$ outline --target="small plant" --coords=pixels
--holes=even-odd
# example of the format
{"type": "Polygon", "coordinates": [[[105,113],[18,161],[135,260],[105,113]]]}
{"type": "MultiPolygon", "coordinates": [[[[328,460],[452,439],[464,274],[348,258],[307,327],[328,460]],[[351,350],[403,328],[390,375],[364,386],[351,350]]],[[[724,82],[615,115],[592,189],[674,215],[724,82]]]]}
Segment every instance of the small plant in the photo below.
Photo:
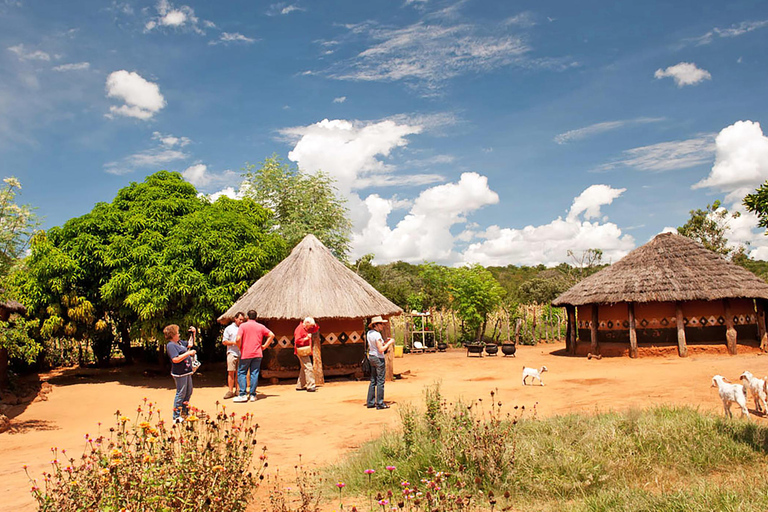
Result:
{"type": "Polygon", "coordinates": [[[133,420],[117,411],[113,425],[95,437],[85,433],[85,446],[81,457],[69,457],[64,449],[52,448],[51,470],[44,473],[42,486],[31,475],[32,492],[40,511],[73,511],[78,510],[121,511],[244,511],[251,494],[259,485],[266,467],[266,448],[262,449],[258,465],[252,469],[257,428],[250,413],[240,416],[226,413],[224,406],[211,418],[194,407],[184,423],[168,425],[159,418],[159,410],[145,399],[133,420]]]}

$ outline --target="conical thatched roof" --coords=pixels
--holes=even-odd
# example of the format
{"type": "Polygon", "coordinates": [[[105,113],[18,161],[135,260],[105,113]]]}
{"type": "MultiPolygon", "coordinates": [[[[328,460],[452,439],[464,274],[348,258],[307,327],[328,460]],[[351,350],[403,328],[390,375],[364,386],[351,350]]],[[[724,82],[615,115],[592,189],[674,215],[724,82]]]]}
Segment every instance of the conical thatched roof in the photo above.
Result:
{"type": "Polygon", "coordinates": [[[309,315],[318,318],[365,318],[378,315],[387,316],[402,314],[402,309],[387,299],[367,282],[340,262],[314,235],[307,235],[292,251],[290,255],[250,287],[218,320],[223,323],[230,321],[238,311],[256,310],[260,319],[299,319],[309,315]]]}
{"type": "Polygon", "coordinates": [[[759,298],[768,299],[768,284],[747,270],[726,260],[687,237],[672,233],[662,233],[648,243],[634,250],[619,261],[583,280],[552,301],[554,306],[637,302],[712,300],[731,298],[759,298]]]}

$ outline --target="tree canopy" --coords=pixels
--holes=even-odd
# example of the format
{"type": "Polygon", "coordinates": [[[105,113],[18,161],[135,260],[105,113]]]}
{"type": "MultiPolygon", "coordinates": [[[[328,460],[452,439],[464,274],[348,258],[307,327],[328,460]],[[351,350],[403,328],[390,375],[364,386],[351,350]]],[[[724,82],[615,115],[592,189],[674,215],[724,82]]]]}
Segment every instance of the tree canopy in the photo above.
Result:
{"type": "Polygon", "coordinates": [[[288,165],[274,155],[262,162],[258,168],[251,164],[246,166],[244,170],[245,182],[241,189],[246,195],[272,211],[271,226],[286,239],[289,251],[308,234],[314,234],[337,257],[345,261],[349,250],[350,236],[352,226],[344,200],[337,195],[334,179],[322,171],[312,174],[303,173],[298,167],[288,165]]]}
{"type": "Polygon", "coordinates": [[[734,249],[730,247],[726,236],[729,220],[739,216],[739,212],[731,213],[717,200],[705,209],[690,210],[690,219],[682,226],[677,228],[678,233],[694,240],[701,244],[706,248],[726,257],[730,255],[734,249]]]}
{"type": "Polygon", "coordinates": [[[143,183],[133,183],[119,191],[113,203],[98,203],[91,212],[34,237],[25,272],[18,274],[18,285],[25,302],[38,317],[44,320],[41,330],[44,336],[65,335],[81,339],[103,340],[103,350],[93,350],[102,358],[108,358],[114,329],[120,334],[124,352],[129,352],[129,339],[162,339],[161,330],[166,324],[198,325],[204,337],[207,330],[218,332],[215,318],[254,282],[282,259],[286,251],[285,241],[277,234],[266,231],[270,213],[250,199],[236,200],[223,197],[212,203],[198,196],[197,191],[177,173],[161,171],[146,178],[143,183]]]}

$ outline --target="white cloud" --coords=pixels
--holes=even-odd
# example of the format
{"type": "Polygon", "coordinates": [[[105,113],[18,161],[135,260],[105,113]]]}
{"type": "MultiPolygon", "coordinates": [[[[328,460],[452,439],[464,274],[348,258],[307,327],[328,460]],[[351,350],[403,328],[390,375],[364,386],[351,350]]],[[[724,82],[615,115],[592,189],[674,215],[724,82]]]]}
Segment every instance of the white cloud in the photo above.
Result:
{"type": "Polygon", "coordinates": [[[732,25],[728,28],[722,29],[716,27],[702,36],[694,40],[700,45],[711,43],[715,38],[731,38],[740,36],[745,34],[768,26],[768,20],[760,20],[758,21],[746,21],[732,25]]]}
{"type": "Polygon", "coordinates": [[[708,177],[693,185],[692,189],[709,188],[725,194],[725,202],[731,212],[738,212],[741,216],[729,220],[726,235],[732,248],[747,244],[749,256],[755,259],[768,259],[768,239],[765,235],[765,229],[759,228],[757,216],[747,211],[742,202],[745,195],[751,193],[768,179],[768,138],[763,133],[759,123],[750,121],[739,121],[721,130],[715,139],[716,151],[715,162],[708,177]]]}
{"type": "Polygon", "coordinates": [[[655,79],[661,79],[667,77],[672,77],[679,88],[688,85],[695,85],[704,80],[711,80],[711,75],[708,71],[699,68],[693,63],[682,62],[663,70],[659,68],[654,74],[655,79]]]}
{"type": "Polygon", "coordinates": [[[423,191],[414,202],[410,212],[392,229],[387,224],[387,219],[393,208],[394,202],[374,194],[367,197],[364,202],[370,214],[369,220],[361,230],[352,235],[352,257],[355,258],[369,252],[376,254],[376,262],[381,263],[399,260],[414,262],[428,261],[453,261],[456,257],[454,250],[454,238],[450,231],[452,226],[466,222],[466,216],[484,206],[497,203],[499,199],[497,194],[488,187],[487,178],[476,173],[463,173],[458,182],[436,186],[423,191]]]}
{"type": "Polygon", "coordinates": [[[435,94],[447,80],[461,75],[486,72],[511,65],[533,68],[564,69],[571,66],[571,62],[548,58],[534,58],[527,56],[531,50],[523,35],[510,34],[510,26],[503,23],[479,25],[457,21],[458,13],[454,10],[442,10],[438,15],[444,18],[435,23],[423,21],[401,28],[382,27],[373,22],[346,25],[348,32],[345,39],[355,41],[362,38],[368,47],[349,60],[338,62],[324,72],[334,79],[361,81],[402,81],[420,90],[426,95],[435,94]]]}
{"type": "Polygon", "coordinates": [[[486,266],[514,264],[521,265],[536,265],[542,263],[549,266],[568,261],[568,250],[578,254],[589,249],[597,248],[602,250],[606,261],[615,262],[635,247],[634,237],[622,233],[616,224],[609,222],[591,222],[578,218],[583,214],[584,219],[600,216],[600,206],[611,204],[613,200],[621,195],[625,189],[614,189],[605,185],[592,185],[576,198],[566,219],[558,218],[547,224],[539,226],[527,226],[521,229],[504,228],[494,225],[477,236],[486,239],[482,242],[471,244],[461,256],[461,260],[466,263],[479,263],[486,266]]]}
{"type": "Polygon", "coordinates": [[[187,168],[181,173],[184,178],[193,185],[198,188],[205,188],[211,185],[220,186],[234,181],[239,178],[239,174],[229,170],[226,170],[220,173],[214,173],[209,171],[207,165],[201,163],[197,163],[187,168]]]}
{"type": "Polygon", "coordinates": [[[626,126],[636,124],[644,124],[663,121],[665,118],[638,118],[636,119],[602,122],[594,124],[562,133],[554,137],[554,141],[559,144],[565,144],[574,141],[584,139],[602,133],[614,130],[626,126]]]}
{"type": "Polygon", "coordinates": [[[278,2],[280,3],[271,4],[268,9],[266,14],[269,16],[287,15],[293,12],[299,12],[307,10],[296,4],[289,4],[285,2],[278,2]]]}
{"type": "Polygon", "coordinates": [[[116,161],[109,162],[104,165],[104,171],[111,174],[122,175],[133,172],[138,168],[155,168],[157,171],[161,167],[172,162],[188,159],[189,155],[180,149],[192,142],[186,137],[176,137],[172,135],[164,135],[158,132],[153,132],[152,139],[159,142],[158,146],[142,151],[133,154],[116,161]]]}
{"type": "Polygon", "coordinates": [[[8,47],[7,49],[16,55],[22,61],[33,60],[48,61],[52,60],[49,54],[40,50],[29,51],[25,49],[23,44],[19,44],[17,45],[8,47]]]}
{"type": "Polygon", "coordinates": [[[52,69],[55,71],[61,72],[74,71],[87,70],[91,67],[89,62],[80,62],[78,63],[73,63],[57,66],[52,69]]]}
{"type": "Polygon", "coordinates": [[[158,85],[146,80],[136,73],[122,70],[111,73],[108,77],[106,83],[107,97],[117,98],[125,102],[124,106],[110,106],[110,112],[115,115],[119,115],[146,120],[150,119],[166,105],[165,99],[160,92],[158,85]]]}
{"type": "Polygon", "coordinates": [[[393,169],[382,161],[380,157],[387,157],[395,148],[407,146],[407,136],[420,133],[423,128],[417,125],[404,124],[389,120],[370,122],[325,119],[310,126],[289,128],[281,130],[281,134],[295,143],[294,149],[287,154],[289,159],[297,163],[302,170],[312,173],[321,170],[335,178],[340,192],[344,195],[365,185],[360,179],[392,174],[393,169]]]}
{"type": "Polygon", "coordinates": [[[219,40],[211,41],[210,40],[209,45],[225,44],[232,43],[244,43],[249,44],[254,43],[256,39],[248,37],[242,34],[236,32],[234,33],[223,32],[220,36],[219,40]]]}
{"type": "Polygon", "coordinates": [[[594,171],[605,171],[621,167],[628,167],[643,171],[660,172],[688,168],[710,162],[715,151],[715,147],[712,135],[703,135],[697,138],[679,141],[674,141],[639,147],[624,151],[622,158],[598,167],[594,171]]]}
{"type": "Polygon", "coordinates": [[[337,97],[333,99],[333,103],[343,103],[347,100],[346,96],[340,96],[342,97],[337,97]]]}
{"type": "Polygon", "coordinates": [[[214,202],[219,198],[223,196],[228,197],[232,199],[242,199],[244,196],[241,189],[236,190],[233,186],[225,187],[225,188],[211,194],[200,194],[208,198],[209,201],[214,202]]]}
{"type": "Polygon", "coordinates": [[[584,219],[600,218],[600,208],[604,205],[609,205],[625,191],[625,188],[615,189],[607,185],[600,185],[593,185],[584,190],[579,196],[575,198],[567,217],[567,220],[574,220],[579,216],[583,214],[584,219]]]}
{"type": "MultiPolygon", "coordinates": [[[[200,26],[201,22],[196,16],[193,8],[187,5],[175,6],[167,0],[159,0],[156,6],[157,15],[148,20],[145,24],[145,31],[148,32],[162,27],[166,27],[179,30],[191,31],[201,35],[205,33],[200,26]]],[[[207,27],[215,26],[214,23],[203,20],[202,24],[207,27]]]]}
{"type": "Polygon", "coordinates": [[[694,185],[693,188],[712,188],[728,194],[726,201],[733,202],[740,202],[743,197],[761,185],[768,177],[768,138],[763,133],[759,123],[750,121],[739,121],[725,128],[715,138],[716,154],[715,162],[708,177],[694,185]]]}
{"type": "Polygon", "coordinates": [[[182,147],[186,146],[191,143],[190,139],[186,137],[178,137],[171,135],[165,135],[159,132],[155,131],[152,135],[152,139],[160,141],[161,144],[166,147],[171,148],[175,146],[182,147]]]}

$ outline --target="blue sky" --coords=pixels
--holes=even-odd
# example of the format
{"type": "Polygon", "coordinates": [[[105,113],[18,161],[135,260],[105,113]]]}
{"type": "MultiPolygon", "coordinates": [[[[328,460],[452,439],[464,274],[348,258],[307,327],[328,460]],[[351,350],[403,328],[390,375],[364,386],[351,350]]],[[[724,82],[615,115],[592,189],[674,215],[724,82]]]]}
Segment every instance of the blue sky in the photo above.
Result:
{"type": "MultiPolygon", "coordinates": [[[[24,186],[20,200],[36,207],[46,229],[90,211],[96,202],[111,200],[119,189],[160,169],[179,171],[203,193],[238,195],[241,167],[275,154],[311,173],[321,169],[334,176],[354,220],[352,257],[375,252],[377,261],[549,265],[571,260],[566,252],[600,248],[612,262],[667,228],[683,225],[690,211],[719,199],[731,210],[741,210],[741,198],[768,179],[768,140],[761,127],[768,113],[768,10],[764,1],[531,2],[404,0],[261,2],[113,2],[0,0],[0,174],[18,176],[24,186]]],[[[752,215],[745,213],[730,223],[730,240],[747,244],[754,258],[768,259],[768,241],[752,215]]]]}

